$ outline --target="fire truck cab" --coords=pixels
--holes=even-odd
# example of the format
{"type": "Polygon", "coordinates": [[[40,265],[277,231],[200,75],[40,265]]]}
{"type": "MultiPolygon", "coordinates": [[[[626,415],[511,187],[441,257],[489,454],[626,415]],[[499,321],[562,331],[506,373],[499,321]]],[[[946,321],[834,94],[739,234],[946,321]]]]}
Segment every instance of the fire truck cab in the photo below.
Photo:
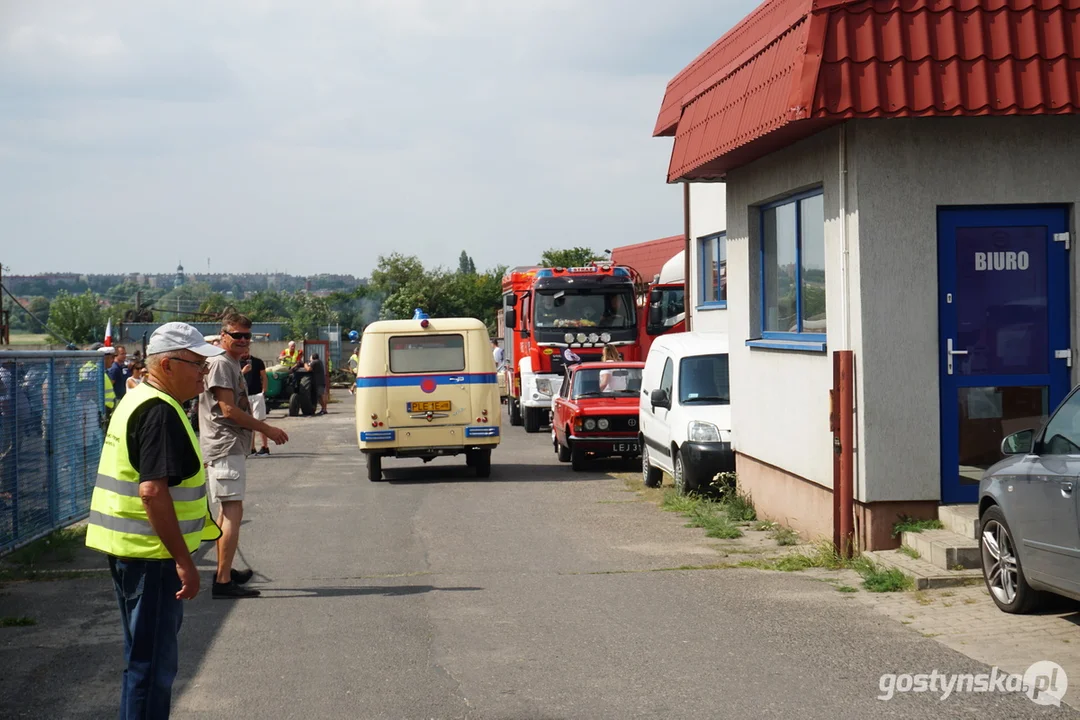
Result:
{"type": "Polygon", "coordinates": [[[508,411],[511,425],[524,425],[526,432],[535,433],[548,421],[553,397],[559,394],[567,366],[579,362],[598,361],[605,345],[617,346],[624,361],[641,361],[633,277],[628,269],[607,263],[594,263],[590,266],[570,268],[519,267],[508,271],[503,280],[503,317],[505,325],[505,367],[508,411]]]}
{"type": "Polygon", "coordinates": [[[658,336],[671,333],[684,332],[686,328],[684,298],[685,293],[684,274],[684,252],[680,251],[666,262],[659,273],[648,287],[646,300],[641,308],[643,316],[638,320],[641,331],[640,343],[642,356],[646,357],[653,341],[658,336]]]}

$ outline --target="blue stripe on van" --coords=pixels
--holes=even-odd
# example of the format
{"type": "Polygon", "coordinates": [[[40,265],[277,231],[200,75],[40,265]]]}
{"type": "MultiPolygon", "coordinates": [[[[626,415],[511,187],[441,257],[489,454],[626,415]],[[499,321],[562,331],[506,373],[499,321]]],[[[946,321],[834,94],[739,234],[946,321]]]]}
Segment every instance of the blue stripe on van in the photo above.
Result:
{"type": "Polygon", "coordinates": [[[357,388],[398,387],[419,386],[425,380],[432,380],[438,385],[496,384],[497,384],[497,375],[493,373],[460,373],[458,374],[421,375],[414,375],[406,376],[402,375],[357,377],[356,384],[357,388]]]}

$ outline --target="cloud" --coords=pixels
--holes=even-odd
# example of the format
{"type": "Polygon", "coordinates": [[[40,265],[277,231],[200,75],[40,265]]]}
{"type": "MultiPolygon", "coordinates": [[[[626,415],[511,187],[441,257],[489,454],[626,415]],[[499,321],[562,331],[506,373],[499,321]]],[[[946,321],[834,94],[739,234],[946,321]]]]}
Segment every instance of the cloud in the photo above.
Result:
{"type": "Polygon", "coordinates": [[[194,268],[210,256],[214,270],[370,273],[378,255],[396,250],[421,255],[430,264],[454,265],[463,248],[482,266],[532,263],[544,248],[587,244],[599,249],[674,234],[682,227],[680,192],[664,183],[671,141],[649,137],[669,78],[752,8],[749,4],[675,0],[663,5],[557,0],[379,0],[300,2],[252,0],[134,3],[115,1],[38,3],[26,0],[9,7],[0,34],[0,209],[16,242],[0,259],[18,273],[53,270],[110,271],[167,271],[179,257],[194,268]]]}

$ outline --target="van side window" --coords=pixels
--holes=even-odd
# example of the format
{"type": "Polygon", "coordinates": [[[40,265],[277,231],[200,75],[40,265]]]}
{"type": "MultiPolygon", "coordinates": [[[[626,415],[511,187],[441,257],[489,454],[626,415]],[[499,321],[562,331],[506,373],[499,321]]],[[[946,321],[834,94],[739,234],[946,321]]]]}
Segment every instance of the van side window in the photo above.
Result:
{"type": "Polygon", "coordinates": [[[669,357],[665,362],[660,383],[660,387],[658,389],[663,390],[668,393],[668,397],[672,397],[673,381],[673,362],[669,357]]]}

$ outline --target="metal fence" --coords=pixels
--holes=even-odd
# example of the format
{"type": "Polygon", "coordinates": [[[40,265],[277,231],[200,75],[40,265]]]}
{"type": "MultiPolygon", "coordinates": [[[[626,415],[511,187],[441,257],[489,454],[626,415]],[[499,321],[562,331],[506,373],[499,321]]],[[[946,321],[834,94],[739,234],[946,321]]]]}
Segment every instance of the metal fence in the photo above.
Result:
{"type": "Polygon", "coordinates": [[[102,355],[94,352],[32,352],[0,351],[0,555],[87,516],[103,442],[104,370],[102,355]]]}

